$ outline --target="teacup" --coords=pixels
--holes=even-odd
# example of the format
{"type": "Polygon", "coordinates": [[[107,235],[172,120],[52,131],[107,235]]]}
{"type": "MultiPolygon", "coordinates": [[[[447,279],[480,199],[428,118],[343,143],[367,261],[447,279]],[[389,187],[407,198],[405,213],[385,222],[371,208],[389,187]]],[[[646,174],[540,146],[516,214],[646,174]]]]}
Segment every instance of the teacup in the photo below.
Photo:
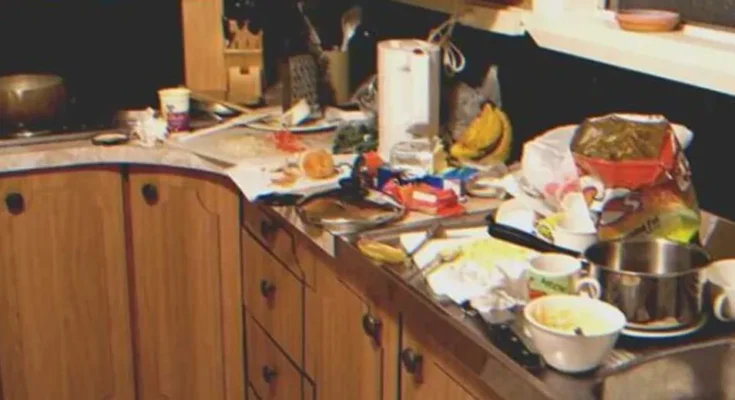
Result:
{"type": "Polygon", "coordinates": [[[563,254],[549,253],[537,256],[530,261],[526,277],[528,288],[529,298],[533,299],[552,294],[586,294],[593,298],[599,298],[601,293],[600,283],[594,279],[583,276],[581,261],[573,257],[563,254]]]}
{"type": "Polygon", "coordinates": [[[708,280],[711,284],[711,292],[712,309],[714,316],[719,320],[725,322],[735,321],[735,259],[726,259],[712,263],[707,269],[707,276],[708,280]]]}

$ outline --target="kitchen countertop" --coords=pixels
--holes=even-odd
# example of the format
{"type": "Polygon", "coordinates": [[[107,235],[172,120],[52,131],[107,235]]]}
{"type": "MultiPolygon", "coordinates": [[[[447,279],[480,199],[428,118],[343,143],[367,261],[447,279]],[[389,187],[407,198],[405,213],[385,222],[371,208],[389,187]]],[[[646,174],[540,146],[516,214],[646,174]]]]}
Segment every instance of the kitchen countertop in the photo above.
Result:
{"type": "MultiPolygon", "coordinates": [[[[535,374],[526,371],[507,357],[482,336],[477,329],[462,321],[456,314],[444,312],[432,302],[422,290],[381,267],[375,266],[364,257],[348,242],[327,232],[304,225],[291,207],[279,207],[266,210],[279,216],[297,233],[306,238],[332,257],[343,257],[360,258],[357,268],[375,268],[373,275],[410,289],[406,295],[421,309],[421,314],[430,316],[433,321],[443,323],[441,329],[450,340],[441,343],[491,388],[504,398],[587,399],[601,397],[600,391],[605,383],[612,384],[614,380],[609,379],[604,382],[594,376],[575,377],[558,373],[548,369],[535,374]]],[[[79,141],[0,148],[0,173],[7,173],[98,164],[121,164],[128,163],[166,166],[221,174],[226,165],[199,157],[184,151],[162,146],[148,148],[133,144],[113,146],[96,146],[87,141],[79,141]]],[[[718,258],[735,256],[735,249],[731,249],[731,238],[735,237],[735,225],[704,213],[703,233],[708,249],[718,258]]],[[[471,213],[486,213],[498,204],[475,200],[466,204],[471,213]]],[[[667,379],[659,374],[648,371],[648,379],[667,379]]],[[[628,382],[620,378],[616,387],[624,387],[628,382]]],[[[727,350],[732,346],[729,341],[720,339],[727,350]]],[[[409,217],[409,222],[418,222],[422,217],[409,217]]]]}

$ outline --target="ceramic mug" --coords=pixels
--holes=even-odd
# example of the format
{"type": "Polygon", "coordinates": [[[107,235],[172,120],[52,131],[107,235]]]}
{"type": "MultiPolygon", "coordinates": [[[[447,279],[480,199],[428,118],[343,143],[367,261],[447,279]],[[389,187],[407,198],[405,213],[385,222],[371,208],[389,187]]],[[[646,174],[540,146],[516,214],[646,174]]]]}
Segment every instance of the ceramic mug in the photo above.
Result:
{"type": "Polygon", "coordinates": [[[598,239],[596,231],[582,228],[580,224],[575,222],[574,217],[563,216],[552,230],[553,241],[555,245],[583,253],[590,246],[598,241],[598,239]]]}
{"type": "Polygon", "coordinates": [[[719,320],[725,322],[735,321],[735,259],[727,259],[712,263],[707,269],[707,276],[708,280],[711,284],[711,288],[710,292],[711,296],[713,314],[719,320]]]}
{"type": "Polygon", "coordinates": [[[582,276],[582,263],[578,259],[563,254],[550,253],[537,256],[530,261],[527,273],[527,281],[529,298],[533,299],[547,295],[554,294],[587,294],[593,298],[598,299],[601,294],[600,284],[594,279],[582,276]]]}

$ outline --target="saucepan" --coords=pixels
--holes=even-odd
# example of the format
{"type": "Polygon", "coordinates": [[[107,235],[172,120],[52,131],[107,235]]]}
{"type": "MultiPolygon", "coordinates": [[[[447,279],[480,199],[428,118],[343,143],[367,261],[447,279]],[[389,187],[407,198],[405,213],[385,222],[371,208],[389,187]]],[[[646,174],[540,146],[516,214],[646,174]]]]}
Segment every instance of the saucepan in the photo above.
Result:
{"type": "Polygon", "coordinates": [[[27,74],[20,74],[0,77],[0,126],[7,128],[24,128],[29,130],[46,128],[58,121],[65,112],[67,101],[67,94],[64,81],[61,77],[53,75],[27,74]]]}
{"type": "Polygon", "coordinates": [[[635,238],[597,242],[581,253],[554,245],[532,235],[510,226],[499,224],[490,216],[488,230],[491,236],[546,253],[551,252],[567,254],[579,259],[587,266],[590,277],[597,280],[601,289],[601,299],[619,308],[626,316],[628,329],[640,331],[662,331],[696,325],[702,319],[703,311],[705,277],[704,269],[710,262],[710,257],[704,249],[698,246],[678,243],[656,238],[635,238]]]}

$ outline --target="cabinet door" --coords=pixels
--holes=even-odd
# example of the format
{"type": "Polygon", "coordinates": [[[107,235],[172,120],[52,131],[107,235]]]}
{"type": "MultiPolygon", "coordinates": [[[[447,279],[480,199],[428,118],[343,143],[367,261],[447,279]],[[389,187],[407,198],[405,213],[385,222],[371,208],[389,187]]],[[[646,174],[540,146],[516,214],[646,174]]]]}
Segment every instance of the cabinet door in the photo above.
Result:
{"type": "MultiPolygon", "coordinates": [[[[373,308],[357,293],[338,279],[326,265],[318,268],[315,291],[307,290],[307,357],[313,357],[313,363],[307,363],[313,369],[306,371],[314,378],[318,400],[340,400],[344,399],[365,400],[373,400],[382,399],[385,386],[383,365],[386,355],[383,349],[391,347],[392,342],[397,349],[397,341],[391,340],[390,332],[394,331],[395,323],[373,308]]],[[[395,389],[392,396],[388,395],[386,399],[395,398],[395,389]]]]}
{"type": "Polygon", "coordinates": [[[238,211],[238,195],[225,181],[206,175],[184,175],[167,170],[131,169],[129,181],[130,227],[134,266],[134,296],[137,354],[137,372],[140,399],[198,400],[203,399],[243,399],[244,393],[241,296],[239,266],[240,258],[238,211]]]}
{"type": "Polygon", "coordinates": [[[245,255],[242,265],[243,275],[243,287],[247,309],[253,317],[285,352],[292,359],[301,367],[303,355],[303,291],[303,284],[287,269],[257,242],[247,231],[243,231],[242,251],[245,255]]]}
{"type": "Polygon", "coordinates": [[[0,375],[2,379],[2,398],[15,400],[34,399],[77,400],[134,399],[134,388],[125,246],[121,175],[117,169],[90,169],[86,170],[51,172],[0,178],[0,195],[4,202],[0,206],[0,329],[0,375]]]}
{"type": "Polygon", "coordinates": [[[265,331],[257,324],[253,318],[248,318],[246,333],[248,356],[247,362],[249,377],[254,390],[262,400],[314,400],[303,396],[303,377],[299,370],[276,345],[273,341],[269,339],[265,331]]]}
{"type": "Polygon", "coordinates": [[[460,382],[455,379],[429,351],[415,340],[409,332],[404,329],[402,347],[399,357],[401,367],[400,371],[401,400],[476,400],[477,398],[464,388],[460,382]]]}

